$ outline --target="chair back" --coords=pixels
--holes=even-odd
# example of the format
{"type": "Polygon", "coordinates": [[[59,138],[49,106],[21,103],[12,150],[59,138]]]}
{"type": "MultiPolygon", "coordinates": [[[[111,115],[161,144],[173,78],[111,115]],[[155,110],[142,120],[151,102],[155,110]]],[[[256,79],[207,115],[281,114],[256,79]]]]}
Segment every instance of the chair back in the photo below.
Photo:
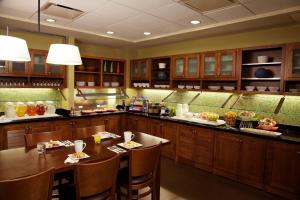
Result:
{"type": "Polygon", "coordinates": [[[113,200],[114,198],[116,187],[116,183],[117,175],[119,167],[119,156],[117,155],[107,160],[98,162],[78,164],[76,170],[76,183],[78,193],[77,197],[90,197],[110,190],[110,195],[113,200]]]}
{"type": "Polygon", "coordinates": [[[93,126],[87,127],[76,128],[75,133],[74,139],[82,139],[87,138],[98,132],[103,131],[105,131],[105,125],[101,125],[97,126],[93,126]]]}
{"type": "Polygon", "coordinates": [[[0,199],[17,200],[44,200],[51,199],[52,190],[53,182],[53,174],[54,168],[52,168],[48,170],[38,174],[21,178],[10,180],[0,181],[0,199]]]}
{"type": "Polygon", "coordinates": [[[142,176],[152,174],[154,174],[157,169],[159,163],[161,147],[161,143],[159,144],[151,147],[138,149],[133,149],[131,150],[130,163],[130,168],[131,176],[134,177],[142,176]]]}
{"type": "Polygon", "coordinates": [[[50,131],[48,132],[30,133],[24,135],[25,139],[25,144],[26,148],[34,147],[40,142],[49,142],[51,140],[59,140],[72,139],[70,138],[64,138],[62,134],[60,132],[56,131],[50,131]]]}

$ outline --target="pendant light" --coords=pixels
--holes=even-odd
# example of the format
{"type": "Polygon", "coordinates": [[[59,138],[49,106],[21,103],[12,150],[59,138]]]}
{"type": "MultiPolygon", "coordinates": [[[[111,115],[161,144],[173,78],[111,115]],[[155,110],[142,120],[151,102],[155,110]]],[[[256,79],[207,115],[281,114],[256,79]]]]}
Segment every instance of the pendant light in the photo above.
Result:
{"type": "Polygon", "coordinates": [[[8,36],[8,26],[7,28],[7,35],[0,35],[0,60],[11,61],[15,61],[26,62],[31,60],[27,44],[25,40],[23,39],[11,36],[8,36]]]}
{"type": "MultiPolygon", "coordinates": [[[[51,44],[49,50],[46,61],[46,63],[50,64],[61,65],[82,65],[82,62],[80,54],[79,49],[77,46],[68,44],[51,44]]],[[[40,0],[38,0],[38,30],[40,33],[40,0]]]]}

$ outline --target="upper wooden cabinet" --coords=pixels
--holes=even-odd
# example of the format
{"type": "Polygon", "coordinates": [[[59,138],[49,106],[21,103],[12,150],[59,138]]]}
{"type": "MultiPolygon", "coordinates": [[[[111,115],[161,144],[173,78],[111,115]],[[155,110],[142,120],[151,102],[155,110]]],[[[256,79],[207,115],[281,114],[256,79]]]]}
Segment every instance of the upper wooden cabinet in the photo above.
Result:
{"type": "Polygon", "coordinates": [[[130,70],[130,74],[131,80],[149,80],[150,78],[150,60],[148,59],[143,59],[139,60],[135,60],[131,61],[130,70]]]}
{"type": "Polygon", "coordinates": [[[285,73],[286,79],[300,79],[300,43],[292,43],[294,44],[289,44],[287,45],[285,58],[286,66],[285,73]]]}
{"type": "Polygon", "coordinates": [[[47,57],[48,51],[42,50],[31,50],[30,52],[31,56],[30,69],[30,74],[34,76],[47,76],[49,77],[54,76],[63,77],[65,72],[65,66],[49,64],[46,63],[46,59],[47,57]]]}
{"type": "Polygon", "coordinates": [[[236,77],[236,50],[224,50],[226,51],[206,52],[202,53],[201,64],[201,77],[204,79],[235,79],[236,77]]]}
{"type": "Polygon", "coordinates": [[[199,65],[199,54],[188,54],[184,55],[180,55],[172,56],[172,70],[173,78],[176,79],[191,79],[200,78],[199,75],[200,68],[199,65]]]}

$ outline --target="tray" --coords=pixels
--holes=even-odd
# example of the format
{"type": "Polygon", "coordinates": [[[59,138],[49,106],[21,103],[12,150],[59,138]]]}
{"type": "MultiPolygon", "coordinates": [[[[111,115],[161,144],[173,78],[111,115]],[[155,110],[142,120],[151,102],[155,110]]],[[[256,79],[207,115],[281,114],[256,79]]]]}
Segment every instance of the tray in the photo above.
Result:
{"type": "Polygon", "coordinates": [[[144,146],[142,144],[132,141],[128,142],[130,143],[118,143],[117,145],[126,149],[131,149],[140,147],[144,146]]]}

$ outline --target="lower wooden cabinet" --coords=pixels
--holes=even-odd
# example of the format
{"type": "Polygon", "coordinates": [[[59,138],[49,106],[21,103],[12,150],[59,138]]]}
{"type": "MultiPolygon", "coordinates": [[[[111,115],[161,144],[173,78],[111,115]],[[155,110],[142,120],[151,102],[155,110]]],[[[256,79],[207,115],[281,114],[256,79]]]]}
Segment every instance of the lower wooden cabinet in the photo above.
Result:
{"type": "Polygon", "coordinates": [[[166,139],[170,140],[171,143],[167,145],[165,145],[162,149],[162,155],[163,155],[172,159],[175,159],[176,157],[176,149],[177,131],[177,126],[175,123],[165,122],[164,123],[162,127],[162,137],[166,139]]]}
{"type": "Polygon", "coordinates": [[[300,199],[300,145],[297,145],[280,142],[271,141],[268,143],[267,152],[266,173],[265,182],[267,191],[283,196],[289,199],[300,199]]]}
{"type": "Polygon", "coordinates": [[[221,131],[216,133],[215,140],[214,161],[214,173],[236,180],[237,180],[238,167],[240,154],[241,144],[240,140],[236,135],[228,133],[222,133],[221,131]]]}

